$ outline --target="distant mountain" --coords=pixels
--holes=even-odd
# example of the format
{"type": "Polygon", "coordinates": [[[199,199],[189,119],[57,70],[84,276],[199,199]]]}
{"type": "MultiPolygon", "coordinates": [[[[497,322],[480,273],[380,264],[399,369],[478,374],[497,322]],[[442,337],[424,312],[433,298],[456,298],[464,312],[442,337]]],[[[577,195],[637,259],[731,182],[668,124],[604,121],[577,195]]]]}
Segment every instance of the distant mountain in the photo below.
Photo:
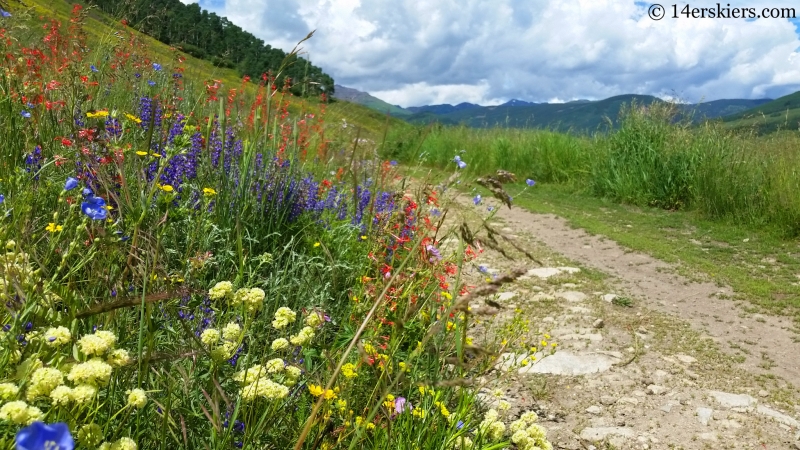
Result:
{"type": "MultiPolygon", "coordinates": [[[[563,103],[536,103],[514,99],[500,105],[484,106],[469,103],[428,105],[404,108],[389,104],[366,93],[336,84],[335,98],[357,103],[415,124],[426,124],[434,122],[453,125],[462,124],[472,127],[544,128],[558,131],[589,132],[606,129],[609,124],[615,127],[621,107],[634,101],[640,105],[649,105],[662,100],[654,96],[627,94],[596,101],[581,99],[563,103]]],[[[733,117],[754,111],[777,102],[770,99],[724,99],[694,104],[681,105],[682,112],[697,122],[712,119],[723,118],[727,122],[733,117]]],[[[781,115],[775,111],[786,109],[785,102],[770,108],[768,113],[781,115]]],[[[800,121],[800,92],[793,105],[800,121]]]]}
{"type": "Polygon", "coordinates": [[[758,106],[721,118],[724,125],[732,129],[751,129],[761,134],[768,133],[781,129],[788,129],[797,130],[800,126],[800,91],[763,103],[758,106]]]}
{"type": "Polygon", "coordinates": [[[385,114],[388,112],[392,117],[404,118],[412,115],[412,112],[406,110],[396,105],[392,105],[365,92],[339,85],[335,85],[334,98],[360,104],[367,107],[385,114]]]}
{"type": "Polygon", "coordinates": [[[437,115],[442,115],[477,108],[483,108],[479,105],[464,102],[454,106],[449,104],[431,105],[426,105],[418,107],[409,107],[405,109],[413,113],[431,113],[437,115]]]}

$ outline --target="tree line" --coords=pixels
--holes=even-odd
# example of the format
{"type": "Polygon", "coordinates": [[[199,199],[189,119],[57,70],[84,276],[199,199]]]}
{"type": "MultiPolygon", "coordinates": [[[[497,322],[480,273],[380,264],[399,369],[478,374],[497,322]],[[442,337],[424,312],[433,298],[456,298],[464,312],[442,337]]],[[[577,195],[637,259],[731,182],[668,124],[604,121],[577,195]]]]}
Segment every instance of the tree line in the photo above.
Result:
{"type": "MultiPolygon", "coordinates": [[[[116,17],[124,18],[130,26],[168,45],[174,46],[195,57],[207,60],[219,67],[235,69],[242,74],[258,80],[264,73],[276,73],[288,55],[281,49],[272,47],[223,17],[203,9],[196,3],[184,4],[177,0],[131,0],[121,2],[117,0],[90,0],[104,12],[116,17]]],[[[285,77],[290,77],[293,84],[292,91],[296,94],[317,95],[324,91],[330,97],[334,91],[334,79],[304,58],[293,55],[284,67],[279,82],[285,77]]]]}

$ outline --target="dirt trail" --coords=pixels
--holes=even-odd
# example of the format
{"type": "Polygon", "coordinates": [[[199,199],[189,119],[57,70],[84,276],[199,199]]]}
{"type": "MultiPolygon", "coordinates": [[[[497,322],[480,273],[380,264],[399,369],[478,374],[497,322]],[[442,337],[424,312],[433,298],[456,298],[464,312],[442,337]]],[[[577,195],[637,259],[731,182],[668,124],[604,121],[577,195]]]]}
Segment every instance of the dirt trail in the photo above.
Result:
{"type": "MultiPolygon", "coordinates": [[[[534,214],[518,208],[508,209],[492,201],[474,207],[470,198],[460,198],[464,209],[475,209],[483,217],[489,204],[499,209],[493,221],[496,228],[513,237],[544,263],[544,268],[518,257],[514,262],[487,248],[465,273],[466,282],[478,285],[490,274],[504,273],[523,264],[528,273],[492,298],[503,307],[495,318],[502,323],[520,310],[534,325],[531,340],[547,332],[558,345],[558,351],[529,365],[501,364],[484,378],[490,383],[482,395],[488,406],[497,405],[496,388],[504,393],[501,398],[512,405],[509,416],[530,408],[539,412],[555,449],[706,449],[729,448],[800,450],[800,342],[787,319],[746,313],[728,298],[732,290],[709,283],[697,283],[675,274],[672,266],[642,253],[627,251],[614,242],[570,227],[566,221],[552,215],[534,214]],[[631,308],[613,299],[633,298],[631,308]]],[[[479,339],[491,339],[490,325],[478,325],[471,331],[479,339]]],[[[506,357],[519,361],[529,354],[510,354],[506,357]]],[[[484,305],[482,300],[471,305],[476,308],[484,305]]]]}
{"type": "Polygon", "coordinates": [[[565,220],[554,215],[534,214],[519,208],[502,208],[496,216],[517,232],[528,234],[556,252],[582,264],[614,276],[622,290],[642,301],[647,307],[673,315],[680,320],[686,321],[724,347],[733,350],[743,346],[750,347],[742,367],[752,373],[773,373],[800,388],[800,336],[791,331],[792,323],[786,318],[756,314],[746,314],[729,299],[733,293],[731,289],[706,282],[693,282],[673,272],[673,266],[642,253],[628,251],[612,240],[590,235],[580,229],[571,228],[565,220]],[[756,341],[756,345],[743,343],[756,341]],[[771,366],[767,371],[763,366],[771,366]]]}

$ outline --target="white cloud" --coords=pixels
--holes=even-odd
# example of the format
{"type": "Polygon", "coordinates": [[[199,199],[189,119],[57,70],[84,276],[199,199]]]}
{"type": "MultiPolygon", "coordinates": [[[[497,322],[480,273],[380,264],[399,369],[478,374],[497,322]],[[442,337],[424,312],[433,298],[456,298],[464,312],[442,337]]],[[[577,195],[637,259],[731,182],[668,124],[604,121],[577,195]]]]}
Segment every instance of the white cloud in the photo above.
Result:
{"type": "MultiPolygon", "coordinates": [[[[289,50],[313,28],[318,33],[304,45],[312,61],[332,75],[340,84],[368,91],[392,103],[403,105],[468,102],[489,104],[515,98],[531,101],[554,99],[602,98],[625,93],[668,95],[677,91],[688,100],[785,95],[800,86],[800,42],[793,23],[779,19],[672,19],[672,5],[666,5],[666,17],[657,22],[648,18],[645,5],[615,0],[580,0],[576,2],[555,2],[548,0],[441,0],[433,3],[408,0],[228,0],[219,12],[272,45],[289,50]]],[[[788,0],[751,0],[747,7],[794,7],[800,18],[800,5],[788,0]]],[[[691,7],[716,7],[716,1],[697,1],[691,7]]]]}

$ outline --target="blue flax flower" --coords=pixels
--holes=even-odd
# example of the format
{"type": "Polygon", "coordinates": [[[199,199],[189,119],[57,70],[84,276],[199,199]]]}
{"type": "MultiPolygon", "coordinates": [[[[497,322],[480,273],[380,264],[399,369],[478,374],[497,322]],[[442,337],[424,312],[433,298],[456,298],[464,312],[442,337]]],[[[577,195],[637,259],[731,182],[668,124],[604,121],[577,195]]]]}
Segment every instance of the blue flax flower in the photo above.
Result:
{"type": "Polygon", "coordinates": [[[23,110],[22,112],[21,110],[21,115],[25,118],[29,118],[31,117],[31,113],[25,110],[23,110]]]}
{"type": "Polygon", "coordinates": [[[156,82],[151,80],[149,80],[148,83],[150,86],[155,86],[156,84],[156,82]]]}
{"type": "Polygon", "coordinates": [[[473,202],[476,206],[480,204],[482,199],[481,195],[479,194],[473,198],[473,202]]]}
{"type": "Polygon", "coordinates": [[[93,72],[98,72],[98,70],[95,65],[90,65],[90,70],[93,72]]]}
{"type": "Polygon", "coordinates": [[[77,187],[78,185],[78,181],[75,177],[70,177],[66,180],[64,188],[65,191],[69,191],[77,187]]]}
{"type": "Polygon", "coordinates": [[[153,69],[156,71],[160,71],[162,70],[162,66],[161,65],[157,63],[153,63],[153,69]]]}
{"type": "Polygon", "coordinates": [[[458,161],[457,164],[459,169],[463,169],[467,167],[467,165],[466,163],[462,161],[458,161]]]}
{"type": "Polygon", "coordinates": [[[0,9],[0,17],[6,18],[11,17],[11,14],[8,12],[4,10],[0,9]]]}
{"type": "Polygon", "coordinates": [[[42,450],[47,449],[70,450],[74,450],[75,445],[67,424],[61,422],[48,425],[41,422],[37,421],[26,427],[19,430],[16,436],[16,446],[17,450],[42,450]]]}
{"type": "Polygon", "coordinates": [[[5,198],[3,194],[0,194],[0,204],[2,204],[4,202],[5,198]]]}
{"type": "Polygon", "coordinates": [[[92,195],[84,200],[81,205],[81,209],[83,213],[93,220],[103,220],[107,218],[108,213],[105,201],[102,197],[97,197],[92,195]]]}
{"type": "Polygon", "coordinates": [[[535,181],[531,179],[527,179],[526,182],[527,185],[531,187],[535,185],[536,183],[535,181]]]}

